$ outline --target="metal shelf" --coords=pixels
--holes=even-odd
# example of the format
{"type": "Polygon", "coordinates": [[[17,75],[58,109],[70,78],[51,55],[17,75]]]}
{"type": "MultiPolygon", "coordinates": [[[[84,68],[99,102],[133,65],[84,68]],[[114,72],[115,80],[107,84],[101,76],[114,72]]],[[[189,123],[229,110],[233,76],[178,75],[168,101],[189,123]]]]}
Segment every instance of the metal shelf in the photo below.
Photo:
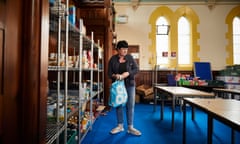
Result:
{"type": "Polygon", "coordinates": [[[55,123],[54,124],[52,123],[47,123],[46,136],[46,143],[49,144],[53,143],[66,128],[64,124],[62,123],[57,123],[59,124],[55,123]]]}
{"type": "MultiPolygon", "coordinates": [[[[96,91],[93,91],[93,82],[95,74],[98,78],[97,82],[99,83],[99,76],[104,76],[103,67],[100,70],[99,66],[96,68],[82,68],[82,54],[83,50],[87,50],[91,52],[91,56],[93,57],[93,64],[96,53],[98,61],[95,61],[95,63],[100,64],[99,57],[101,57],[102,66],[103,64],[103,56],[98,52],[103,50],[99,45],[94,42],[93,37],[93,31],[90,38],[82,33],[81,34],[81,29],[83,23],[80,19],[79,24],[79,28],[69,23],[68,22],[68,12],[65,10],[68,9],[68,4],[63,5],[59,2],[57,7],[50,8],[50,35],[57,40],[56,48],[57,58],[53,60],[54,62],[54,66],[48,66],[48,71],[51,72],[56,73],[56,80],[51,80],[55,83],[49,83],[52,89],[50,89],[49,94],[54,93],[54,98],[49,97],[53,102],[57,103],[55,119],[55,123],[48,123],[46,133],[46,142],[50,144],[56,141],[56,139],[58,144],[60,134],[64,136],[64,142],[62,143],[67,143],[67,122],[70,117],[74,115],[78,115],[78,141],[81,142],[84,137],[91,127],[94,122],[93,117],[92,98],[99,97],[99,93],[103,93],[103,83],[99,89],[99,84],[96,91]],[[87,129],[86,133],[82,134],[80,129],[84,111],[84,107],[89,101],[90,107],[89,115],[90,117],[90,124],[87,129]],[[69,48],[73,48],[79,55],[79,63],[76,67],[68,66],[68,60],[68,56],[69,48]],[[90,89],[88,98],[84,97],[82,91],[82,82],[87,79],[88,79],[90,83],[88,89],[90,89]],[[70,81],[68,72],[71,72],[77,75],[79,79],[75,82],[74,78],[74,84],[69,82],[70,81]],[[63,120],[61,123],[59,112],[60,105],[64,105],[64,113],[63,120]],[[60,66],[60,53],[61,55],[63,50],[65,54],[64,63],[67,63],[67,65],[60,66]],[[73,106],[74,110],[70,112],[67,112],[67,108],[69,105],[73,106]],[[83,72],[89,78],[83,79],[83,72]],[[71,98],[74,101],[70,101],[71,98]],[[74,90],[70,89],[73,88],[74,90]]],[[[104,80],[102,77],[102,81],[104,80]]]]}

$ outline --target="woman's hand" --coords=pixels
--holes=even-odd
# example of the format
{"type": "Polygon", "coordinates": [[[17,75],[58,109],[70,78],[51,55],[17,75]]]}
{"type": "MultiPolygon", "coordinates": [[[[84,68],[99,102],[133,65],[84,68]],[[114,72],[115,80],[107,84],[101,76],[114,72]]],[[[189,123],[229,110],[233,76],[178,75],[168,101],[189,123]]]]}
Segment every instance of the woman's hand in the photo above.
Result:
{"type": "Polygon", "coordinates": [[[122,79],[124,79],[128,77],[129,76],[129,72],[125,72],[123,73],[122,74],[122,79]]]}
{"type": "Polygon", "coordinates": [[[114,74],[111,76],[117,80],[122,80],[128,77],[129,76],[129,72],[125,72],[122,74],[114,74]]]}
{"type": "Polygon", "coordinates": [[[117,80],[121,80],[122,78],[123,77],[119,74],[114,74],[111,76],[117,80]]]}

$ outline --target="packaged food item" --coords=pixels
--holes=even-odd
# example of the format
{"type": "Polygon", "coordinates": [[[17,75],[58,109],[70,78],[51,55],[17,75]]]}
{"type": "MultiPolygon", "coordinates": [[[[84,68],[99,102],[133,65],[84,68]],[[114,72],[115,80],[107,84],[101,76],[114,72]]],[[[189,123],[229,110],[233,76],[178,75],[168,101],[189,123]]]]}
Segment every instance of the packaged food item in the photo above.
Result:
{"type": "Polygon", "coordinates": [[[70,5],[69,8],[69,22],[73,25],[75,25],[76,21],[76,7],[74,5],[70,5]]]}

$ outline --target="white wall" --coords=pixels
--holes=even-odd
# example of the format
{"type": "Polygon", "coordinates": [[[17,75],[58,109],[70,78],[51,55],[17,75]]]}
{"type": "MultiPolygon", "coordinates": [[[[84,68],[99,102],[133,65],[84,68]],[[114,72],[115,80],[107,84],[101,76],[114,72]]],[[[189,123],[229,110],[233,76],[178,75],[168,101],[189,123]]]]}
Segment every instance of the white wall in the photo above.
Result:
{"type": "MultiPolygon", "coordinates": [[[[225,24],[225,20],[228,13],[237,5],[216,5],[211,11],[206,5],[200,4],[192,4],[187,6],[193,9],[199,17],[200,22],[198,26],[198,31],[200,34],[200,38],[198,42],[200,46],[200,51],[197,55],[200,57],[200,61],[206,61],[211,62],[212,70],[219,70],[223,69],[226,65],[226,59],[228,55],[225,49],[226,49],[227,41],[225,37],[227,30],[227,25],[225,24]]],[[[134,10],[129,3],[121,4],[123,3],[115,3],[116,16],[124,14],[128,16],[128,24],[116,24],[117,39],[120,40],[124,39],[128,41],[130,45],[140,45],[140,70],[148,69],[152,69],[149,63],[149,59],[152,55],[147,48],[151,45],[151,41],[148,36],[150,29],[150,25],[148,24],[149,18],[151,14],[155,9],[162,5],[154,4],[140,4],[138,8],[134,10]]],[[[166,5],[174,11],[184,5],[176,5],[170,4],[172,5],[166,5]]]]}

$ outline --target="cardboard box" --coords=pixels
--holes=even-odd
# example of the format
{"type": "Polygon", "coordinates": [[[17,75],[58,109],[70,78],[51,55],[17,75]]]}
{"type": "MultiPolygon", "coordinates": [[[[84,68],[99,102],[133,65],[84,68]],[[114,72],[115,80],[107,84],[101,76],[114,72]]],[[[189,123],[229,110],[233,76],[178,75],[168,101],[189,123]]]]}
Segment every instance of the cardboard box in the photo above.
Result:
{"type": "Polygon", "coordinates": [[[153,94],[153,87],[146,85],[141,85],[136,88],[136,93],[143,96],[147,96],[151,94],[153,94]]]}
{"type": "Polygon", "coordinates": [[[145,100],[153,100],[154,98],[154,94],[152,92],[152,94],[145,96],[144,97],[145,100]]]}
{"type": "Polygon", "coordinates": [[[140,103],[140,95],[136,94],[135,97],[135,103],[140,103]]]}

